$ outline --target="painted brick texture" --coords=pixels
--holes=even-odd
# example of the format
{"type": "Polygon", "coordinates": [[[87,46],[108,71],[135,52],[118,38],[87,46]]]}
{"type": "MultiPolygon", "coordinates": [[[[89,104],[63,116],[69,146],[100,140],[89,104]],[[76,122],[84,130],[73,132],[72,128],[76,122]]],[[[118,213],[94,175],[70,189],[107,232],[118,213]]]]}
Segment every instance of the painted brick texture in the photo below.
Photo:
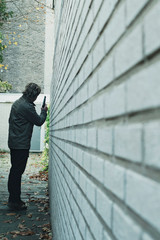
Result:
{"type": "Polygon", "coordinates": [[[160,82],[159,78],[160,60],[160,29],[159,25],[160,19],[159,13],[160,1],[134,0],[97,0],[87,1],[81,0],[73,1],[55,0],[55,54],[53,64],[53,76],[51,88],[50,157],[49,175],[50,181],[51,212],[54,240],[160,240],[160,234],[160,150],[160,111],[160,82]]]}

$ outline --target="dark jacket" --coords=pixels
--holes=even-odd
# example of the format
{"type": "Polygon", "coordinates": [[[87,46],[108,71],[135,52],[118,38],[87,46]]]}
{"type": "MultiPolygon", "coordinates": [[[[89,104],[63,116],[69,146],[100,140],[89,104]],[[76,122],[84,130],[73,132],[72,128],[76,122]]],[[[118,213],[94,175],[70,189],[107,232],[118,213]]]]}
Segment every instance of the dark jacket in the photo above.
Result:
{"type": "Polygon", "coordinates": [[[25,96],[23,96],[13,103],[10,114],[9,121],[9,130],[8,145],[10,149],[29,149],[34,125],[40,126],[45,122],[46,116],[47,114],[45,110],[41,110],[41,114],[39,116],[36,112],[35,108],[35,104],[30,102],[29,101],[25,96]]]}

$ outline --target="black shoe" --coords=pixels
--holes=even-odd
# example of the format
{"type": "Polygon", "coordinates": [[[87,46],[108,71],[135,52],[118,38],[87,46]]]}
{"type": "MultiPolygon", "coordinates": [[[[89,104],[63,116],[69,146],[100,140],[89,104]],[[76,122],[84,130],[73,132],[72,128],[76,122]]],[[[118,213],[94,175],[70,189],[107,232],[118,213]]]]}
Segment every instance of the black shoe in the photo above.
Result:
{"type": "Polygon", "coordinates": [[[21,205],[25,205],[26,203],[24,201],[20,200],[18,203],[21,205]]]}
{"type": "Polygon", "coordinates": [[[23,201],[19,202],[18,203],[16,202],[8,202],[8,207],[12,210],[18,210],[19,211],[28,209],[27,208],[27,207],[23,201]]]}

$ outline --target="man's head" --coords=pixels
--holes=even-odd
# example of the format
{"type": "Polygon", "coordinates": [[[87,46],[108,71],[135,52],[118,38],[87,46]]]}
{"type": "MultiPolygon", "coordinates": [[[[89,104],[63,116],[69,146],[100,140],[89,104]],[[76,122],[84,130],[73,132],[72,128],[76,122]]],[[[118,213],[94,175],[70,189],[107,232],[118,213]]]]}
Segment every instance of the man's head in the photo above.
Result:
{"type": "Polygon", "coordinates": [[[28,83],[30,84],[27,84],[24,91],[23,90],[23,95],[32,102],[34,102],[39,94],[40,94],[41,90],[41,89],[37,84],[33,83],[28,83]]]}

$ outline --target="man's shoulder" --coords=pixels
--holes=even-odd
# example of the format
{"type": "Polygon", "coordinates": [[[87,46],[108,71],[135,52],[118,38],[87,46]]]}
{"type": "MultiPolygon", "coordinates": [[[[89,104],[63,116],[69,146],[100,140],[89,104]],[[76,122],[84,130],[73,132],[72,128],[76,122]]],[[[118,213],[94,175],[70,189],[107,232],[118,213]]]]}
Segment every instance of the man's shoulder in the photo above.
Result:
{"type": "Polygon", "coordinates": [[[14,102],[13,107],[16,107],[21,113],[21,111],[25,111],[30,110],[34,108],[34,105],[26,100],[23,96],[21,97],[17,100],[14,102]]]}

